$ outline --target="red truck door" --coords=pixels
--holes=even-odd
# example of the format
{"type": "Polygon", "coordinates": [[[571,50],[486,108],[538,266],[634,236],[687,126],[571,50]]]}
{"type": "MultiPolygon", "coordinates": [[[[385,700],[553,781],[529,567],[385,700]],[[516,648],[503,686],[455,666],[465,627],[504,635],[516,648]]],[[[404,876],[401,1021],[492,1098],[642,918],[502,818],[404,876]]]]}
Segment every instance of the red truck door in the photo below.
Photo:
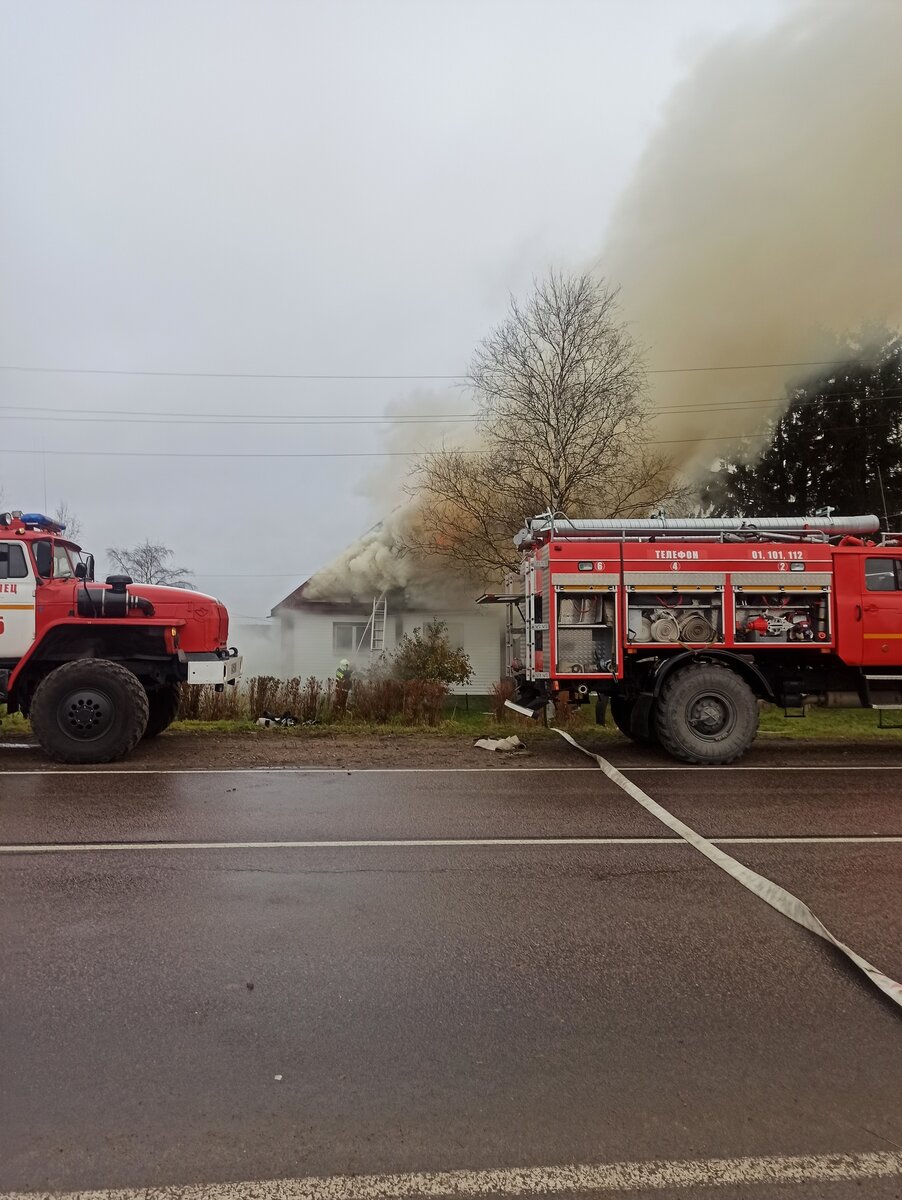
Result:
{"type": "Polygon", "coordinates": [[[863,662],[865,666],[882,667],[902,667],[902,547],[898,550],[887,550],[861,556],[862,567],[861,618],[863,662]]]}

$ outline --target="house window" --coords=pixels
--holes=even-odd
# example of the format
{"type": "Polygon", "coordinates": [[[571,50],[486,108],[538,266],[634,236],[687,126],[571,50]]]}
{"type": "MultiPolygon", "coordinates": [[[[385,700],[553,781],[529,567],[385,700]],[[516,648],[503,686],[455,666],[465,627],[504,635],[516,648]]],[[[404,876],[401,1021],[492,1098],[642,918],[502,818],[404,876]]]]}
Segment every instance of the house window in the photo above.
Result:
{"type": "Polygon", "coordinates": [[[465,622],[461,621],[448,620],[440,615],[434,615],[425,617],[409,618],[405,623],[407,635],[412,635],[415,629],[419,629],[424,633],[427,625],[434,621],[440,622],[444,627],[444,635],[452,649],[465,649],[465,622]]]}
{"type": "Polygon", "coordinates": [[[452,649],[464,649],[465,645],[464,622],[447,622],[447,628],[446,635],[449,643],[452,649]]]}
{"type": "Polygon", "coordinates": [[[28,574],[22,545],[0,543],[0,579],[15,578],[25,578],[28,574]]]}
{"type": "Polygon", "coordinates": [[[366,620],[359,622],[333,622],[333,651],[342,655],[346,655],[357,652],[359,646],[362,650],[368,644],[369,624],[366,620]]]}

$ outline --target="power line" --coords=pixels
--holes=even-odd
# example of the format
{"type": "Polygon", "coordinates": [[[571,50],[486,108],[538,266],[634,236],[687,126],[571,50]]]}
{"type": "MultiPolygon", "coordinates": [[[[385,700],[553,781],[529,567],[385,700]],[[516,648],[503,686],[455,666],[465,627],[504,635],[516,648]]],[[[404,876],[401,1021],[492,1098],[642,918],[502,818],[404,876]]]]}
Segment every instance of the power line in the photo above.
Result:
{"type": "Polygon", "coordinates": [[[883,393],[842,392],[824,396],[816,394],[809,397],[801,396],[794,397],[788,396],[774,397],[725,403],[708,404],[697,406],[686,406],[682,405],[662,406],[652,409],[655,415],[660,413],[687,414],[720,411],[729,411],[766,404],[786,404],[786,412],[796,411],[807,403],[821,405],[829,403],[851,403],[859,401],[890,400],[902,398],[902,390],[883,393]]]}
{"type": "MultiPolygon", "coordinates": [[[[25,419],[99,423],[138,424],[164,423],[209,425],[285,425],[350,424],[381,424],[404,425],[478,421],[479,414],[473,412],[417,415],[409,414],[370,416],[366,414],[342,414],[335,416],[316,414],[260,414],[250,417],[219,412],[206,413],[124,409],[74,409],[68,407],[13,405],[0,404],[0,419],[17,420],[25,419]]],[[[694,405],[684,403],[653,408],[652,415],[671,414],[677,415],[735,410],[769,404],[787,404],[790,408],[805,398],[784,396],[694,405]]],[[[901,391],[865,393],[850,391],[815,397],[818,404],[899,399],[902,395],[901,391]]]]}
{"type": "Polygon", "coordinates": [[[455,374],[394,374],[368,373],[350,374],[328,373],[222,372],[143,370],[124,369],[14,366],[0,366],[0,370],[19,373],[89,375],[100,375],[138,377],[272,380],[331,381],[449,381],[467,379],[467,375],[455,374]]]}
{"type": "Polygon", "coordinates": [[[253,425],[262,427],[336,425],[359,426],[385,424],[402,426],[470,422],[478,420],[475,414],[460,414],[431,415],[424,417],[369,417],[359,416],[323,417],[261,416],[252,418],[238,417],[220,417],[213,414],[208,418],[199,414],[189,417],[171,413],[133,415],[126,410],[79,410],[78,415],[56,415],[63,413],[72,413],[71,409],[60,408],[37,411],[20,406],[0,406],[0,420],[49,420],[56,423],[166,424],[212,426],[253,425]],[[107,412],[106,416],[90,415],[96,412],[107,412]]]}
{"type": "Polygon", "coordinates": [[[256,578],[283,578],[281,577],[294,578],[305,573],[302,571],[294,572],[270,573],[257,572],[245,573],[228,573],[222,574],[218,573],[190,572],[191,576],[198,579],[233,579],[256,578]]]}
{"type": "MultiPolygon", "coordinates": [[[[150,451],[75,449],[53,450],[0,447],[0,452],[29,455],[115,457],[211,459],[287,459],[421,457],[433,452],[429,450],[352,452],[342,451],[288,452],[232,452],[150,451]]],[[[712,436],[665,439],[640,439],[642,445],[660,445],[693,444],[712,442],[737,441],[764,436],[770,433],[769,428],[712,436]]],[[[856,432],[890,427],[892,422],[885,421],[844,427],[834,427],[826,432],[856,432]]],[[[456,453],[468,455],[483,455],[490,452],[485,450],[455,448],[456,453]]]]}
{"type": "MultiPolygon", "coordinates": [[[[142,451],[120,450],[15,448],[0,445],[0,454],[19,454],[26,455],[116,457],[211,459],[288,459],[418,457],[433,452],[427,449],[411,451],[333,452],[326,451],[318,452],[240,452],[142,451]]],[[[482,450],[455,449],[456,454],[479,455],[489,452],[482,450]]]]}
{"type": "MultiPolygon", "coordinates": [[[[805,362],[789,362],[767,363],[744,364],[725,366],[708,366],[648,369],[645,374],[670,374],[721,371],[770,369],[842,365],[846,365],[850,362],[849,358],[838,360],[825,360],[805,362]]],[[[858,365],[875,365],[860,360],[858,365]]]]}
{"type": "MultiPolygon", "coordinates": [[[[221,372],[140,370],[134,369],[85,368],[0,365],[2,371],[21,373],[123,376],[132,377],[187,378],[330,381],[451,381],[466,380],[469,376],[464,374],[354,373],[349,374],[329,373],[221,372]]],[[[847,358],[838,360],[826,360],[653,368],[647,369],[646,374],[672,374],[725,371],[736,371],[844,365],[851,361],[847,358]]]]}

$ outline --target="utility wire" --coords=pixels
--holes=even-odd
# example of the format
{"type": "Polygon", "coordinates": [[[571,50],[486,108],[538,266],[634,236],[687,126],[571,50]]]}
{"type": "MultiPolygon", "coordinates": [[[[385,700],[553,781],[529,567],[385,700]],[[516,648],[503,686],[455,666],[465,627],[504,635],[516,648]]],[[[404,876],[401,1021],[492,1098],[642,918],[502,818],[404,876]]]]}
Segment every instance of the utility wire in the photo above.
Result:
{"type": "MultiPolygon", "coordinates": [[[[402,457],[418,457],[429,452],[425,450],[420,451],[326,452],[208,452],[150,451],[75,449],[56,450],[22,449],[0,446],[0,453],[66,456],[167,458],[198,459],[202,458],[219,459],[225,458],[258,459],[363,458],[402,457]]],[[[467,450],[459,452],[469,454],[482,454],[486,451],[467,450]]]]}
{"type": "MultiPolygon", "coordinates": [[[[85,368],[0,365],[0,370],[19,373],[128,376],[133,377],[308,380],[363,381],[390,381],[395,380],[446,381],[465,380],[469,376],[465,374],[407,374],[371,373],[349,374],[327,373],[279,373],[172,371],[97,368],[85,368]]],[[[850,360],[846,358],[838,360],[822,360],[799,362],[785,362],[655,368],[648,369],[645,374],[670,374],[826,366],[847,364],[850,360]]]]}
{"type": "MultiPolygon", "coordinates": [[[[214,414],[207,418],[199,414],[182,417],[173,413],[154,415],[148,413],[133,415],[125,410],[80,410],[78,415],[71,415],[72,409],[48,409],[33,414],[0,412],[0,420],[51,420],[55,422],[130,424],[160,424],[214,426],[245,425],[268,426],[299,426],[336,425],[359,426],[385,424],[405,426],[468,422],[478,420],[475,414],[441,415],[422,417],[398,418],[389,416],[375,417],[346,417],[260,416],[252,418],[238,417],[220,417],[214,414]],[[96,416],[88,414],[106,411],[107,416],[96,416]],[[65,416],[58,413],[70,413],[65,416]]],[[[1,410],[17,407],[0,405],[1,410]]]]}
{"type": "MultiPolygon", "coordinates": [[[[216,412],[208,413],[120,409],[74,409],[66,407],[13,405],[0,404],[0,420],[45,420],[51,418],[55,421],[130,424],[267,425],[358,425],[379,424],[408,425],[453,422],[472,422],[479,419],[478,413],[427,414],[421,417],[414,414],[383,415],[374,417],[364,414],[347,414],[335,416],[316,414],[261,414],[251,417],[216,412]]],[[[757,406],[782,403],[789,405],[788,411],[806,398],[781,396],[734,402],[653,406],[651,417],[663,414],[686,415],[722,411],[734,411],[757,406]]],[[[902,391],[864,393],[853,391],[810,398],[820,404],[866,402],[902,398],[902,391]]]]}
{"type": "Polygon", "coordinates": [[[299,575],[303,575],[304,571],[298,571],[294,572],[270,573],[255,572],[249,573],[220,573],[190,572],[192,578],[205,579],[228,579],[259,578],[263,577],[268,578],[295,578],[299,575]]]}
{"type": "MultiPolygon", "coordinates": [[[[212,459],[287,459],[421,457],[433,452],[427,449],[408,451],[331,452],[327,451],[303,452],[229,452],[151,451],[75,449],[58,450],[24,449],[0,447],[0,452],[35,455],[113,457],[212,459]]],[[[640,439],[641,444],[657,445],[695,444],[711,442],[736,441],[764,436],[771,431],[764,429],[724,435],[668,439],[640,439]]],[[[886,421],[843,427],[836,427],[826,432],[856,432],[890,427],[892,423],[886,421]]],[[[484,450],[458,449],[457,453],[468,455],[483,455],[491,452],[484,450]]]]}

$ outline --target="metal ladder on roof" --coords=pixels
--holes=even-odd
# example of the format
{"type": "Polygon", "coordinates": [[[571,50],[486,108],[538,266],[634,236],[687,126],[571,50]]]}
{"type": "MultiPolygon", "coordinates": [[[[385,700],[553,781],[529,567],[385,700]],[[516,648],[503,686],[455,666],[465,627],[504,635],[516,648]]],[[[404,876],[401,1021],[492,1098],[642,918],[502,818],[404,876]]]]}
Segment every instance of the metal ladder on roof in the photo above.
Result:
{"type": "Polygon", "coordinates": [[[387,617],[387,603],[386,592],[378,596],[374,596],[372,612],[370,620],[370,656],[373,661],[385,653],[385,637],[387,617]]]}

